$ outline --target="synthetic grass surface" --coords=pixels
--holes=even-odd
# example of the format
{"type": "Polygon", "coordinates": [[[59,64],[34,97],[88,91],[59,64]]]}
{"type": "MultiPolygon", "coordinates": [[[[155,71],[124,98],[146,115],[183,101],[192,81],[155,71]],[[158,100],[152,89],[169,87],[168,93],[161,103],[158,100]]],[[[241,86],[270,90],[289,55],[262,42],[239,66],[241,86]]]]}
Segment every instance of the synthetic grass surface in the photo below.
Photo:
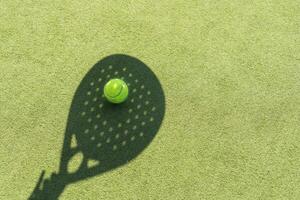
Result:
{"type": "Polygon", "coordinates": [[[34,187],[42,170],[49,172],[57,170],[69,108],[76,88],[87,71],[99,60],[106,56],[117,53],[129,54],[143,61],[154,71],[163,86],[166,98],[166,113],[162,127],[149,147],[131,163],[115,170],[69,186],[60,197],[64,200],[99,199],[152,199],[176,200],[183,199],[300,199],[300,25],[300,2],[291,0],[249,1],[198,1],[194,0],[142,1],[94,1],[90,0],[76,1],[33,1],[1,0],[0,5],[0,142],[0,199],[19,200],[28,198],[34,187]]]}

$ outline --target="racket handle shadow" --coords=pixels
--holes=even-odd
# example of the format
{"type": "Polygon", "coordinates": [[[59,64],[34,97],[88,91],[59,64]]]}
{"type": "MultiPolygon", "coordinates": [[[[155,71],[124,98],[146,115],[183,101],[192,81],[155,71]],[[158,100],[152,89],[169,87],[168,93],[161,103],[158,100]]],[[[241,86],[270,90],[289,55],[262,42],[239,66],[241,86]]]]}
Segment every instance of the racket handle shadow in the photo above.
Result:
{"type": "Polygon", "coordinates": [[[60,195],[68,184],[65,178],[65,176],[59,174],[53,173],[52,173],[50,178],[46,179],[44,179],[45,171],[42,171],[42,172],[35,188],[34,189],[34,190],[28,199],[29,200],[58,200],[58,199],[60,195]]]}

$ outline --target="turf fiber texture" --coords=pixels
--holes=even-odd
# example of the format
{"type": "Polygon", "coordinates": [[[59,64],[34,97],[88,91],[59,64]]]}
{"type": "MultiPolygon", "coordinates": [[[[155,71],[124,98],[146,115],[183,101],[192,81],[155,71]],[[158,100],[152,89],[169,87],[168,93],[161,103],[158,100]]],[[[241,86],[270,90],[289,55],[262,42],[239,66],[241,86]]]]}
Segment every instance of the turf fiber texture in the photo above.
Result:
{"type": "Polygon", "coordinates": [[[106,173],[69,185],[60,196],[62,200],[101,199],[134,200],[229,199],[265,199],[300,199],[300,121],[299,117],[300,111],[300,35],[300,8],[299,1],[291,0],[250,1],[232,0],[211,1],[195,0],[181,1],[177,0],[147,1],[134,0],[99,1],[85,0],[79,1],[11,0],[0,2],[0,200],[22,200],[29,197],[42,170],[46,171],[45,178],[50,177],[50,172],[57,172],[69,111],[74,93],[82,79],[92,66],[101,59],[112,54],[128,54],[144,62],[157,75],[165,94],[166,110],[162,126],[150,145],[132,162],[106,173]]]}

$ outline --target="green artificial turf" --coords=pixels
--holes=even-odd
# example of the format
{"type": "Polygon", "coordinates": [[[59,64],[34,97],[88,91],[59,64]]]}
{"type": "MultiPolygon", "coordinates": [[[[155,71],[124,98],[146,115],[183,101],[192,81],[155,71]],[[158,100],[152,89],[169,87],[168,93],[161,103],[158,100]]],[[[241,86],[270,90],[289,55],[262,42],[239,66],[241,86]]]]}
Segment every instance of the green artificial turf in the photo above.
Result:
{"type": "Polygon", "coordinates": [[[201,0],[152,0],[148,1],[134,0],[99,1],[89,0],[72,1],[18,0],[2,1],[0,6],[0,199],[11,200],[26,200],[32,192],[42,170],[46,170],[46,177],[53,171],[57,171],[68,113],[75,90],[83,77],[94,64],[105,56],[117,53],[128,54],[141,60],[153,70],[162,84],[166,99],[166,113],[160,131],[146,150],[133,161],[110,172],[68,186],[61,196],[61,200],[93,200],[97,199],[138,200],[177,200],[220,199],[224,200],[257,199],[300,199],[300,8],[300,2],[293,0],[248,1],[238,0],[205,1],[201,0]]]}

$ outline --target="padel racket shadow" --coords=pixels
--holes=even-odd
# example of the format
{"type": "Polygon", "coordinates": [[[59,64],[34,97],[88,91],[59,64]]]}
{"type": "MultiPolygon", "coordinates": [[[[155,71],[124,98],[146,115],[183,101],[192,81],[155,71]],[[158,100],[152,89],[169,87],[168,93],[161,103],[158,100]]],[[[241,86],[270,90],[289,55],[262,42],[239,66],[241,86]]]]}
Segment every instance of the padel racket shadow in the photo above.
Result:
{"type": "Polygon", "coordinates": [[[144,63],[137,59],[126,55],[117,54],[106,57],[93,66],[83,79],[77,89],[72,102],[69,114],[58,172],[51,174],[50,178],[44,179],[44,171],[43,171],[29,200],[51,200],[58,199],[60,195],[68,185],[87,178],[95,176],[114,169],[127,163],[139,155],[150,143],[157,133],[162,122],[165,111],[165,99],[163,91],[158,79],[154,74],[144,63]],[[129,90],[129,95],[127,101],[121,104],[112,104],[106,101],[103,95],[103,88],[106,82],[112,78],[119,78],[124,80],[128,84],[129,90]],[[68,165],[71,159],[78,153],[82,154],[83,158],[79,167],[75,172],[69,172],[68,165]],[[97,161],[92,167],[88,165],[90,160],[97,161]],[[75,137],[76,142],[76,146],[72,146],[72,141],[75,137]]]}

